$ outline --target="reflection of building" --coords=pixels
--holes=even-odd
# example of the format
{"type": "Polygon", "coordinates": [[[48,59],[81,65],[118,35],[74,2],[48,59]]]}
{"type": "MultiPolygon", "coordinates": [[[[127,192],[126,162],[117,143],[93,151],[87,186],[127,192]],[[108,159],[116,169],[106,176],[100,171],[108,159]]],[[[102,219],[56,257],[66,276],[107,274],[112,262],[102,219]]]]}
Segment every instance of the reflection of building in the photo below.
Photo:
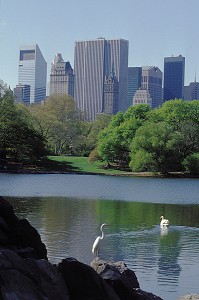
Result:
{"type": "Polygon", "coordinates": [[[16,103],[24,103],[26,105],[30,105],[30,85],[17,85],[14,89],[14,98],[16,103]]]}
{"type": "Polygon", "coordinates": [[[59,52],[55,57],[55,58],[51,66],[50,83],[50,95],[55,94],[67,94],[73,96],[74,96],[74,79],[73,70],[70,64],[70,62],[65,62],[62,57],[62,56],[59,52]]]}
{"type": "Polygon", "coordinates": [[[30,87],[30,103],[36,103],[40,102],[46,98],[46,84],[47,68],[47,64],[37,44],[32,44],[34,45],[29,45],[21,46],[20,49],[19,65],[18,78],[18,84],[21,85],[29,85],[30,87]]]}
{"type": "Polygon", "coordinates": [[[148,66],[150,67],[142,67],[142,89],[144,90],[148,90],[151,98],[152,100],[152,108],[154,108],[160,106],[162,103],[162,74],[161,70],[157,67],[153,66],[148,66]]]}
{"type": "Polygon", "coordinates": [[[165,57],[164,60],[164,95],[163,99],[164,101],[171,100],[176,98],[180,99],[184,99],[184,83],[185,63],[185,57],[182,57],[182,55],[177,56],[179,57],[173,57],[175,56],[169,57],[165,57]]]}
{"type": "Polygon", "coordinates": [[[148,90],[147,90],[140,89],[136,91],[134,96],[133,99],[133,106],[141,104],[147,104],[151,106],[152,104],[152,100],[150,96],[150,94],[148,90]]]}
{"type": "Polygon", "coordinates": [[[187,101],[195,100],[199,100],[199,82],[198,82],[194,81],[196,82],[191,82],[189,86],[185,86],[184,89],[184,100],[189,100],[187,101]]]}
{"type": "Polygon", "coordinates": [[[133,98],[135,94],[136,91],[141,87],[142,79],[142,67],[129,67],[128,70],[128,82],[127,99],[128,103],[127,105],[129,108],[132,104],[133,106],[133,98]]]}
{"type": "Polygon", "coordinates": [[[128,52],[128,41],[122,39],[110,40],[105,40],[103,37],[96,40],[84,41],[79,41],[75,43],[75,58],[74,63],[75,85],[74,97],[78,108],[86,113],[90,121],[94,120],[97,114],[102,112],[103,108],[104,86],[105,76],[109,75],[113,64],[115,71],[115,75],[118,81],[119,91],[118,110],[126,111],[127,106],[126,102],[127,98],[128,52]]]}
{"type": "Polygon", "coordinates": [[[119,87],[117,77],[116,79],[115,75],[113,70],[112,72],[109,76],[105,76],[104,87],[104,99],[103,108],[103,112],[107,114],[116,114],[118,111],[118,105],[119,91],[119,87]]]}

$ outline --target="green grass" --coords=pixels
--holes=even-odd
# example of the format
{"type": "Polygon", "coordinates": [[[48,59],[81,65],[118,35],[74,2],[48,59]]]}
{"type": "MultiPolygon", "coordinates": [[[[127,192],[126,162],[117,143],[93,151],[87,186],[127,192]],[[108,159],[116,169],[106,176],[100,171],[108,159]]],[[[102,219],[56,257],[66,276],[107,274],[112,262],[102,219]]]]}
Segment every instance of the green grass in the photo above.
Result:
{"type": "Polygon", "coordinates": [[[106,169],[104,169],[104,167],[105,163],[98,161],[91,163],[88,161],[88,157],[65,156],[50,156],[48,157],[49,161],[49,168],[53,166],[54,164],[54,168],[57,164],[57,171],[73,172],[86,173],[103,174],[116,175],[120,175],[126,173],[125,171],[112,168],[106,169]]]}

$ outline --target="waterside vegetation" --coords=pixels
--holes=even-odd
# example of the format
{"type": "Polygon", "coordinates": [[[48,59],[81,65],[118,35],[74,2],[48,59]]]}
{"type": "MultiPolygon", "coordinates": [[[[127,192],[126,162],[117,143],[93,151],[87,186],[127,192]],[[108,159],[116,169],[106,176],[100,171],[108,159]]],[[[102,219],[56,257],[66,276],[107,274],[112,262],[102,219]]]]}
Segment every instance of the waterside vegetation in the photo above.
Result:
{"type": "Polygon", "coordinates": [[[199,172],[199,100],[185,101],[177,99],[165,102],[162,106],[154,109],[145,104],[130,107],[125,113],[119,112],[114,116],[100,114],[94,122],[87,122],[85,114],[76,109],[74,99],[66,95],[50,96],[41,104],[35,104],[28,107],[22,104],[15,104],[14,99],[10,91],[6,91],[0,99],[0,170],[5,171],[11,170],[21,172],[73,172],[121,175],[146,174],[160,174],[164,175],[179,174],[198,176],[199,172]]]}

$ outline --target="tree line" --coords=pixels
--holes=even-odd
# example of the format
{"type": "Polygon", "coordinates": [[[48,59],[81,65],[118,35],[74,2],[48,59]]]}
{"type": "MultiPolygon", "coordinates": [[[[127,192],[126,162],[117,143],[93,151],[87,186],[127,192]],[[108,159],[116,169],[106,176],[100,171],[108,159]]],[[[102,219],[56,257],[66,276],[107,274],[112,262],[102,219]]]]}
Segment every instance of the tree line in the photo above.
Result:
{"type": "Polygon", "coordinates": [[[199,101],[185,101],[177,99],[165,102],[162,106],[152,110],[148,105],[144,104],[130,107],[125,113],[119,112],[114,116],[103,114],[99,114],[94,122],[90,122],[86,121],[85,115],[76,108],[74,99],[67,95],[56,95],[48,97],[43,103],[26,106],[22,104],[15,104],[13,96],[8,89],[0,99],[0,164],[3,165],[7,158],[11,156],[14,161],[24,162],[25,161],[36,161],[51,154],[60,155],[68,155],[89,156],[90,161],[98,159],[102,160],[108,166],[112,165],[121,168],[129,168],[134,172],[139,172],[148,171],[166,173],[186,170],[192,173],[199,174],[199,101]]]}

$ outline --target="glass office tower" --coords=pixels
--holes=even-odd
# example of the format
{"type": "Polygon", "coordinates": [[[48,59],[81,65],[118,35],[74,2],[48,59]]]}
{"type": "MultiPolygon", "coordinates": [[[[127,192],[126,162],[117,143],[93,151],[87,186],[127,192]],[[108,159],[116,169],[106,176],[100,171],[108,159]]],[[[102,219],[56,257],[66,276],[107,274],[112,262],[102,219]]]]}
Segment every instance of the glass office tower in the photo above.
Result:
{"type": "Polygon", "coordinates": [[[176,98],[180,99],[184,99],[184,84],[185,64],[185,59],[186,58],[181,55],[177,56],[179,57],[173,57],[175,56],[169,57],[165,57],[164,60],[164,94],[163,99],[164,101],[171,100],[176,98]]]}
{"type": "Polygon", "coordinates": [[[137,90],[141,87],[142,81],[142,67],[128,67],[128,81],[127,98],[128,102],[127,106],[129,107],[133,105],[133,98],[137,90]]]}
{"type": "Polygon", "coordinates": [[[46,86],[47,68],[47,64],[37,44],[32,44],[34,45],[25,45],[20,47],[19,61],[18,78],[18,84],[21,85],[29,85],[30,87],[30,104],[32,103],[36,103],[40,102],[46,98],[46,86]]]}

